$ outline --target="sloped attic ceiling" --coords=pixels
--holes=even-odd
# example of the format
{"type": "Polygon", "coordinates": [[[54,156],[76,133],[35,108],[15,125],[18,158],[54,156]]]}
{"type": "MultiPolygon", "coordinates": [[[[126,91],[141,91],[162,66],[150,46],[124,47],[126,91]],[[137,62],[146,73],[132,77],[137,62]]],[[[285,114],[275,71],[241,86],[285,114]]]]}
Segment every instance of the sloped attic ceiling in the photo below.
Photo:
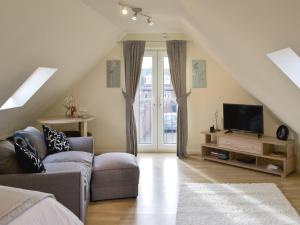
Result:
{"type": "Polygon", "coordinates": [[[0,72],[1,76],[0,89],[0,104],[2,105],[29,76],[36,68],[40,66],[57,68],[58,70],[54,75],[29,101],[24,107],[0,111],[0,136],[10,132],[23,127],[47,110],[60,97],[82,76],[90,70],[93,65],[114,46],[117,39],[121,34],[121,30],[114,25],[95,11],[78,0],[28,0],[24,1],[16,0],[1,0],[0,3],[0,72]]]}
{"type": "Polygon", "coordinates": [[[231,73],[240,84],[254,96],[266,105],[276,115],[300,135],[300,91],[271,61],[267,56],[268,53],[284,48],[290,47],[300,55],[300,16],[299,12],[300,6],[300,1],[296,0],[288,0],[284,1],[278,0],[251,0],[247,1],[233,0],[182,0],[182,5],[186,11],[185,23],[188,31],[194,38],[207,46],[213,54],[231,73]]]}
{"type": "Polygon", "coordinates": [[[182,14],[183,9],[181,4],[179,0],[137,0],[82,0],[85,4],[93,8],[100,14],[108,19],[117,26],[118,26],[126,32],[129,33],[151,33],[168,32],[172,32],[179,33],[182,29],[180,21],[182,14]],[[121,9],[119,2],[136,7],[141,7],[144,13],[153,17],[155,26],[148,26],[144,18],[138,16],[138,18],[135,22],[130,19],[132,12],[129,10],[127,17],[120,13],[121,9]]]}
{"type": "Polygon", "coordinates": [[[155,32],[184,31],[196,42],[205,47],[234,77],[247,91],[263,103],[279,118],[300,134],[300,90],[272,63],[267,54],[282,48],[290,47],[300,55],[300,1],[296,0],[243,0],[162,0],[134,0],[122,1],[129,4],[141,7],[152,16],[155,23],[155,27],[148,27],[142,19],[134,22],[120,14],[120,10],[117,6],[119,0],[81,0],[117,25],[121,26],[126,32],[155,32]]]}
{"type": "Polygon", "coordinates": [[[155,27],[149,27],[141,20],[134,23],[129,19],[121,16],[119,11],[118,0],[28,0],[24,1],[16,0],[1,0],[0,5],[0,58],[1,62],[0,103],[4,102],[29,75],[39,66],[55,67],[59,70],[38,93],[21,109],[15,109],[0,112],[0,131],[10,131],[20,128],[47,110],[58,97],[64,94],[66,90],[89,70],[94,63],[98,60],[114,45],[117,38],[124,32],[179,32],[184,31],[208,50],[234,77],[245,89],[262,102],[284,122],[300,134],[300,121],[299,117],[300,107],[300,90],[267,58],[267,54],[282,48],[291,47],[296,53],[300,54],[300,16],[298,12],[300,5],[299,0],[243,0],[151,0],[128,0],[127,3],[143,7],[154,18],[155,27]]]}

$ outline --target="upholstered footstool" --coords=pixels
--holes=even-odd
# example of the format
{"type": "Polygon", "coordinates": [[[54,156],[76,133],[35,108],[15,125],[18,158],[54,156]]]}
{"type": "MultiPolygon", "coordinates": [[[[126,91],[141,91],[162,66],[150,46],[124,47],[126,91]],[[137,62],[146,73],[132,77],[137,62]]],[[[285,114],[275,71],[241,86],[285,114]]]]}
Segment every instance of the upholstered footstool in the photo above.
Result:
{"type": "Polygon", "coordinates": [[[130,154],[126,153],[105,153],[94,158],[91,185],[91,191],[92,201],[111,199],[126,198],[133,197],[137,197],[138,193],[139,173],[139,168],[137,162],[136,157],[130,154]]]}

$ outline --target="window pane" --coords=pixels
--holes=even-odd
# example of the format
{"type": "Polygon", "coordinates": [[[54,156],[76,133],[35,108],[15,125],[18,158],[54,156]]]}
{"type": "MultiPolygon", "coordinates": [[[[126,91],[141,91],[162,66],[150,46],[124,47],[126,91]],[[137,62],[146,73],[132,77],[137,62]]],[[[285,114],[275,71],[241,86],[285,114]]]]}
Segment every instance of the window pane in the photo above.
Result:
{"type": "Polygon", "coordinates": [[[163,84],[163,114],[164,140],[164,144],[176,144],[177,130],[177,106],[175,93],[173,87],[171,80],[171,77],[169,67],[168,57],[164,57],[164,72],[163,77],[164,75],[163,84]]]}
{"type": "Polygon", "coordinates": [[[140,79],[139,94],[139,144],[152,144],[152,122],[153,118],[152,111],[152,98],[153,94],[152,77],[153,72],[152,67],[152,57],[144,57],[143,60],[141,75],[140,79]]]}

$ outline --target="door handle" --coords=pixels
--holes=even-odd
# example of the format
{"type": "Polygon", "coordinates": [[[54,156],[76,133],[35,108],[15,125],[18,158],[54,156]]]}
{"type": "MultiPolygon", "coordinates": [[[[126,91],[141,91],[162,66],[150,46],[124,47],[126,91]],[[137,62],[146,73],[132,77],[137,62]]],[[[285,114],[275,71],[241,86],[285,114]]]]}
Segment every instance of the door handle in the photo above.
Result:
{"type": "Polygon", "coordinates": [[[160,97],[159,100],[159,106],[161,107],[162,106],[163,98],[164,97],[160,97]]]}
{"type": "Polygon", "coordinates": [[[156,103],[155,98],[153,98],[151,99],[154,109],[156,107],[156,103]]]}

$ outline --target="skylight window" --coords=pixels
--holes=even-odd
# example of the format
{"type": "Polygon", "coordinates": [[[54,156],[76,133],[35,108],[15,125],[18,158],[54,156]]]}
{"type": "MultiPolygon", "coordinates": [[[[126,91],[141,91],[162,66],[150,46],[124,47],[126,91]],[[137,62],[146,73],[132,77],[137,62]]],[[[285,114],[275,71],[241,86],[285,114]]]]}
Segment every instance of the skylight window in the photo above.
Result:
{"type": "Polygon", "coordinates": [[[38,67],[30,76],[14,93],[1,107],[0,110],[10,109],[13,108],[20,107],[24,106],[29,99],[41,88],[43,84],[47,82],[47,80],[58,70],[55,68],[38,67]]]}
{"type": "Polygon", "coordinates": [[[287,75],[291,81],[295,84],[300,88],[300,57],[290,48],[286,48],[281,50],[270,53],[267,55],[277,67],[279,67],[281,71],[287,75]]]}

